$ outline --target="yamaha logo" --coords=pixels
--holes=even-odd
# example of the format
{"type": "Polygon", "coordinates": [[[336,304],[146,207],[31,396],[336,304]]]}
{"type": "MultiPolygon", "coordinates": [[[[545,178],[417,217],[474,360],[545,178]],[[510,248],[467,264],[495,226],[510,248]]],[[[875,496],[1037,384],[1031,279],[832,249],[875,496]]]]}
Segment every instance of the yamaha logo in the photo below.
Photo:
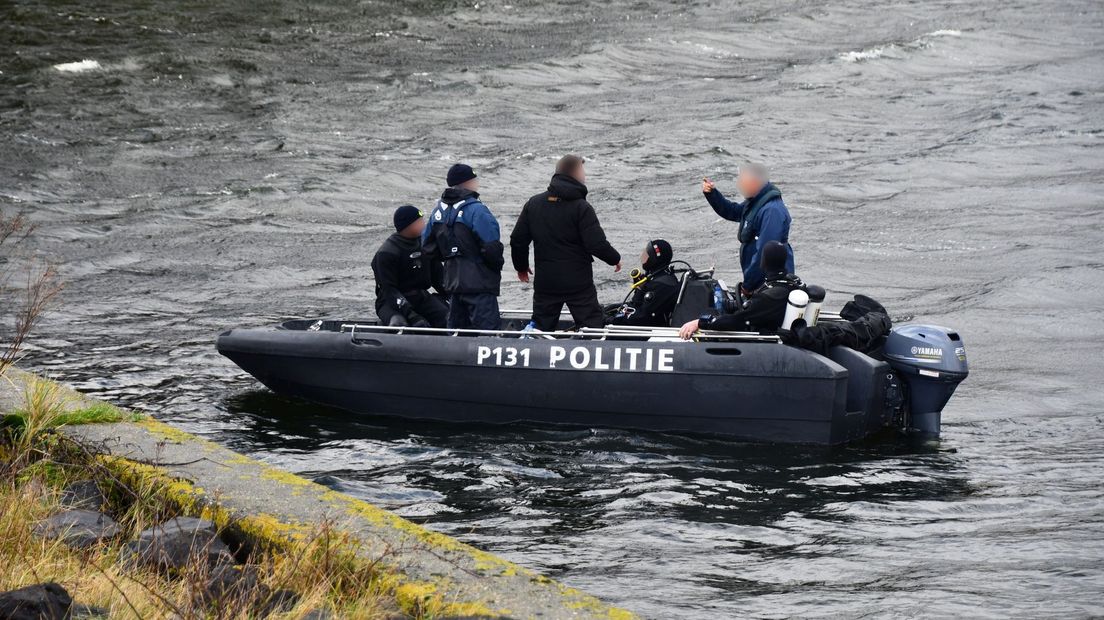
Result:
{"type": "Polygon", "coordinates": [[[943,353],[942,348],[912,346],[911,353],[914,355],[924,357],[942,357],[943,353]]]}

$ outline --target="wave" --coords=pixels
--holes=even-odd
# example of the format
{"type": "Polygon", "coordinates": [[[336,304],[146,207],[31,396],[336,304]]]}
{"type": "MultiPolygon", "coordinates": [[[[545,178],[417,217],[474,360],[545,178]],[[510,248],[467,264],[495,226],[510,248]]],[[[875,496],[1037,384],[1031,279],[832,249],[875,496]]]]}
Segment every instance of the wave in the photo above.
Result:
{"type": "Polygon", "coordinates": [[[90,71],[99,70],[102,68],[100,64],[97,60],[89,59],[85,59],[80,61],[56,64],[52,68],[64,73],[80,73],[90,71]]]}
{"type": "Polygon", "coordinates": [[[853,63],[866,61],[888,56],[893,58],[898,51],[921,49],[931,46],[931,39],[946,37],[961,37],[963,32],[953,29],[942,29],[927,33],[910,42],[901,44],[895,43],[858,51],[852,51],[840,54],[839,58],[844,62],[853,63]]]}

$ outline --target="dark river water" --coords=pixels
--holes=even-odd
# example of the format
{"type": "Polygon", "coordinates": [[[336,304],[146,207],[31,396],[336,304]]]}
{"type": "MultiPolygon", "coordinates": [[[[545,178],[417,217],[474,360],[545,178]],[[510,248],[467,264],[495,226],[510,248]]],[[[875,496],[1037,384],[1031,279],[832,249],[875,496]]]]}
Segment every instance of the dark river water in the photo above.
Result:
{"type": "MultiPolygon", "coordinates": [[[[832,1],[556,2],[523,0],[386,2],[98,1],[32,3],[0,1],[0,210],[27,210],[40,227],[32,242],[64,265],[65,297],[42,324],[24,365],[371,501],[653,618],[798,617],[1087,617],[1104,615],[1104,9],[1099,0],[832,1]],[[484,198],[509,231],[526,197],[544,188],[554,160],[569,151],[589,158],[591,197],[615,246],[633,257],[648,237],[664,236],[684,259],[737,277],[735,227],[711,214],[697,188],[705,174],[733,193],[733,167],[750,158],[769,162],[794,215],[793,240],[800,276],[828,287],[830,308],[861,291],[879,298],[896,316],[955,327],[965,338],[973,372],[944,412],[944,438],[936,445],[875,444],[831,450],[771,447],[609,430],[459,427],[351,417],[273,396],[213,350],[213,338],[223,329],[298,316],[365,314],[373,306],[370,261],[399,203],[430,206],[452,161],[466,160],[481,172],[484,198]]],[[[621,299],[626,279],[603,266],[595,269],[603,298],[621,299]]],[[[503,288],[504,307],[528,307],[529,289],[512,280],[503,288]]]]}

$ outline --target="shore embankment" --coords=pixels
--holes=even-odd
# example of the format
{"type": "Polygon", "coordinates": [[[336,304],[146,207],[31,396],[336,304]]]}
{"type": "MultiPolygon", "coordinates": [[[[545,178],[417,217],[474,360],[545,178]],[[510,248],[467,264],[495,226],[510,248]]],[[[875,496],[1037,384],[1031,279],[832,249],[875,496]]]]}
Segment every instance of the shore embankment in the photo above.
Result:
{"type": "MultiPolygon", "coordinates": [[[[290,575],[289,558],[310,558],[301,565],[323,573],[339,562],[345,575],[359,575],[376,596],[372,611],[349,612],[350,599],[337,590],[332,601],[325,586],[313,606],[339,617],[344,613],[360,617],[413,618],[481,617],[562,619],[595,618],[630,618],[634,615],[527,569],[406,520],[383,509],[233,451],[146,416],[123,411],[27,373],[9,368],[0,382],[0,413],[25,426],[18,438],[34,431],[49,435],[49,441],[25,464],[24,471],[51,472],[59,487],[51,492],[50,475],[37,475],[38,487],[22,484],[36,476],[13,474],[13,493],[61,497],[75,488],[96,488],[103,497],[97,524],[83,538],[54,533],[69,547],[106,550],[113,561],[146,557],[142,541],[162,543],[168,530],[187,530],[194,539],[198,532],[218,549],[204,548],[204,558],[211,559],[203,583],[225,584],[228,573],[239,581],[262,565],[290,575]],[[30,422],[43,392],[50,396],[57,425],[30,422]],[[157,507],[142,518],[134,518],[136,504],[157,507]],[[66,459],[44,456],[51,449],[70,455],[66,459]],[[326,557],[318,566],[320,541],[325,541],[326,557]],[[219,561],[237,562],[233,571],[222,570],[219,561]],[[105,518],[113,526],[102,527],[105,518]]],[[[84,526],[71,509],[55,501],[53,507],[37,515],[28,512],[26,529],[36,537],[50,538],[41,524],[47,517],[76,531],[84,526]]],[[[283,608],[264,607],[282,617],[308,617],[305,605],[294,604],[304,593],[288,591],[283,608]]],[[[79,600],[80,584],[67,584],[62,574],[56,578],[79,600]]],[[[11,590],[29,583],[0,583],[0,590],[11,590]]],[[[160,555],[150,569],[165,569],[160,555]]],[[[265,587],[269,599],[283,589],[265,587]]],[[[56,579],[50,575],[37,575],[41,582],[56,579]]],[[[264,581],[268,573],[260,571],[255,578],[264,581]]]]}

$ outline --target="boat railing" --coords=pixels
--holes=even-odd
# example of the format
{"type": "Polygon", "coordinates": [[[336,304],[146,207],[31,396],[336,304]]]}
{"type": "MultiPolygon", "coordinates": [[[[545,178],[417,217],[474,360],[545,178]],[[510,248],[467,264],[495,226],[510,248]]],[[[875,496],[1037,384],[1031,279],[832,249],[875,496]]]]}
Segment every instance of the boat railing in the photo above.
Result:
{"type": "MultiPolygon", "coordinates": [[[[397,326],[388,326],[354,323],[345,323],[341,325],[341,333],[349,333],[351,338],[356,339],[358,333],[370,334],[374,333],[461,336],[489,336],[521,339],[580,340],[589,340],[654,339],[672,342],[679,340],[679,328],[671,327],[610,326],[602,328],[582,328],[577,331],[562,331],[548,332],[536,330],[494,330],[397,326]]],[[[767,342],[780,343],[780,338],[775,335],[752,332],[724,332],[702,330],[693,335],[695,341],[767,342]]]]}

